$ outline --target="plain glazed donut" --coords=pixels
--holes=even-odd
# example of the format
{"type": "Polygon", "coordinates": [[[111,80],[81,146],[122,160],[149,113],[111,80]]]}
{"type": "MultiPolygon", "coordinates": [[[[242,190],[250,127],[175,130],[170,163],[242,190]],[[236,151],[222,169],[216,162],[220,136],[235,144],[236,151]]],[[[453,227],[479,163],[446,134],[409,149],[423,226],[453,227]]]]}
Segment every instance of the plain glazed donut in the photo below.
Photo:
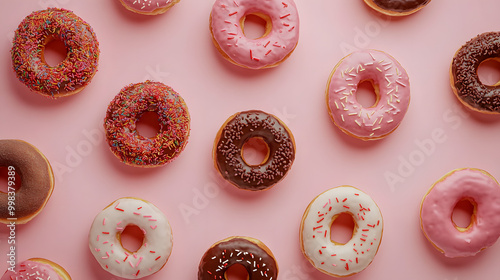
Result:
{"type": "Polygon", "coordinates": [[[270,249],[262,242],[254,238],[237,236],[227,238],[212,245],[206,252],[200,261],[198,273],[198,280],[213,280],[226,279],[226,272],[233,265],[238,264],[243,265],[248,273],[248,280],[276,280],[278,275],[278,265],[270,249]]]}
{"type": "Polygon", "coordinates": [[[500,114],[500,82],[492,86],[483,84],[479,79],[477,72],[479,65],[484,61],[491,59],[500,61],[500,32],[488,32],[479,35],[469,41],[456,52],[452,61],[450,69],[450,81],[454,94],[463,105],[472,110],[483,113],[496,114],[500,114]]]}
{"type": "Polygon", "coordinates": [[[11,51],[13,67],[18,79],[30,89],[44,96],[54,98],[72,95],[80,91],[89,84],[97,69],[99,54],[99,45],[91,26],[69,10],[54,8],[48,9],[31,13],[21,23],[15,32],[13,46],[11,51]],[[44,48],[51,40],[59,40],[63,42],[67,51],[67,57],[56,66],[52,67],[45,62],[44,55],[44,48]]]}
{"type": "Polygon", "coordinates": [[[351,186],[340,186],[326,191],[315,198],[308,206],[303,216],[300,228],[300,237],[302,252],[315,268],[326,274],[337,277],[341,277],[353,275],[362,271],[372,262],[379,248],[383,232],[383,222],[382,215],[376,203],[365,193],[351,186]],[[352,238],[347,243],[343,244],[332,241],[330,237],[330,229],[334,220],[342,213],[346,213],[352,216],[355,223],[352,238]]]}
{"type": "Polygon", "coordinates": [[[120,0],[121,4],[128,10],[139,14],[148,15],[156,15],[164,13],[173,6],[181,0],[120,0]]]}
{"type": "Polygon", "coordinates": [[[216,170],[220,173],[223,178],[240,189],[254,191],[269,189],[283,179],[291,167],[295,157],[295,144],[293,136],[291,132],[283,122],[273,115],[257,110],[251,110],[234,114],[222,125],[214,141],[213,154],[214,162],[216,170]],[[246,163],[242,155],[243,145],[253,137],[262,139],[268,145],[268,156],[261,164],[253,165],[246,163]]]}
{"type": "Polygon", "coordinates": [[[40,213],[48,201],[52,193],[54,186],[54,178],[52,169],[50,164],[46,157],[34,146],[26,142],[19,140],[12,140],[0,140],[0,166],[8,168],[11,173],[8,178],[16,178],[12,175],[18,174],[21,182],[15,182],[8,189],[7,193],[0,192],[0,222],[7,224],[15,220],[15,224],[23,224],[28,222],[40,213]],[[12,189],[15,189],[15,211],[9,211],[9,197],[12,197],[12,189]]]}
{"type": "Polygon", "coordinates": [[[364,0],[365,3],[373,9],[383,14],[391,16],[404,16],[412,14],[418,11],[426,6],[431,0],[364,0]]]}
{"type": "Polygon", "coordinates": [[[392,57],[382,51],[372,50],[356,51],[345,57],[336,65],[331,74],[327,85],[326,96],[327,105],[330,116],[337,127],[350,136],[364,140],[375,140],[380,139],[390,134],[398,127],[406,113],[410,100],[410,90],[409,77],[401,65],[392,57]],[[377,97],[376,102],[373,106],[365,108],[357,101],[356,94],[358,86],[363,81],[368,81],[372,83],[377,97]]]}
{"type": "Polygon", "coordinates": [[[170,87],[158,82],[147,81],[142,83],[132,84],[125,87],[115,97],[108,107],[104,123],[106,138],[112,152],[124,163],[132,166],[153,167],[164,165],[170,162],[178,156],[186,146],[190,130],[190,119],[187,107],[182,97],[170,87]],[[136,122],[146,112],[157,112],[160,126],[160,132],[153,138],[147,138],[137,133],[136,122]]]}
{"type": "Polygon", "coordinates": [[[165,216],[156,206],[149,202],[141,199],[128,197],[116,200],[96,216],[90,230],[89,237],[89,244],[90,250],[103,269],[116,276],[129,279],[138,279],[155,273],[164,267],[171,253],[173,243],[172,238],[172,230],[165,216]],[[141,247],[135,252],[131,252],[122,246],[120,237],[125,228],[130,225],[134,225],[140,228],[144,234],[143,243],[141,247]]]}
{"type": "Polygon", "coordinates": [[[27,280],[31,279],[36,280],[71,280],[71,277],[65,269],[59,265],[49,260],[41,258],[31,258],[16,265],[16,269],[14,271],[8,270],[5,273],[0,279],[1,280],[14,280],[20,279],[27,280]]]}
{"type": "Polygon", "coordinates": [[[299,33],[299,18],[296,6],[293,0],[216,0],[213,6],[210,17],[210,29],[213,41],[216,47],[223,56],[232,63],[245,68],[258,69],[274,67],[283,62],[293,51],[298,43],[299,33]],[[266,30],[264,35],[256,39],[250,39],[246,37],[243,30],[245,19],[249,15],[254,15],[259,17],[266,21],[266,30]]]}
{"type": "Polygon", "coordinates": [[[472,168],[464,168],[451,171],[434,183],[422,200],[420,213],[421,227],[424,234],[434,247],[448,257],[462,257],[473,256],[484,249],[494,244],[500,236],[500,194],[500,185],[490,174],[483,170],[472,168]],[[456,204],[463,200],[468,200],[474,207],[470,225],[465,228],[458,227],[451,219],[456,204]]]}

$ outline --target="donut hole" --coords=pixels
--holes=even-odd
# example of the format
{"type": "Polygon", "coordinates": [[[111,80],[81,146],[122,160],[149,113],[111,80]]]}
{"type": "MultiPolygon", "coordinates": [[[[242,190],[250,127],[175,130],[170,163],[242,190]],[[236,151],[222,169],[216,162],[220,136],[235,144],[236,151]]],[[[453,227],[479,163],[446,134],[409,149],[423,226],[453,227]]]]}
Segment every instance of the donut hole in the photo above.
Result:
{"type": "Polygon", "coordinates": [[[119,235],[118,238],[119,239],[121,244],[124,249],[131,253],[133,253],[139,250],[142,246],[144,241],[144,237],[145,237],[144,233],[138,226],[134,225],[127,225],[119,235]]]}
{"type": "Polygon", "coordinates": [[[248,280],[249,278],[249,274],[245,267],[243,265],[239,264],[233,264],[226,270],[225,275],[225,279],[228,280],[248,280]]]}
{"type": "Polygon", "coordinates": [[[466,198],[457,202],[453,210],[451,219],[455,227],[460,231],[464,231],[468,229],[472,224],[475,216],[476,206],[475,202],[471,199],[466,198]]]}
{"type": "Polygon", "coordinates": [[[149,139],[156,137],[159,133],[161,128],[159,120],[159,116],[156,112],[152,111],[146,111],[137,119],[136,123],[136,127],[138,134],[146,138],[151,138],[149,139]]]}
{"type": "Polygon", "coordinates": [[[45,63],[51,67],[55,67],[65,60],[68,54],[67,49],[63,41],[62,42],[59,38],[51,37],[47,39],[47,40],[43,48],[42,53],[42,58],[45,63]]]}
{"type": "Polygon", "coordinates": [[[17,170],[11,170],[6,166],[0,166],[0,192],[2,193],[6,193],[19,190],[21,185],[21,182],[19,174],[17,170]]]}
{"type": "Polygon", "coordinates": [[[489,58],[480,63],[480,64],[477,70],[477,74],[479,79],[482,84],[489,86],[496,86],[500,85],[500,58],[489,58]]]}
{"type": "Polygon", "coordinates": [[[345,212],[337,215],[333,217],[332,222],[330,228],[330,239],[332,243],[339,244],[345,244],[351,240],[355,232],[356,228],[356,224],[353,217],[350,213],[345,212]]]}
{"type": "Polygon", "coordinates": [[[259,137],[250,137],[243,145],[241,151],[241,156],[243,160],[247,165],[252,166],[258,166],[263,164],[267,161],[269,157],[270,151],[268,144],[264,140],[263,138],[259,137]]]}
{"type": "Polygon", "coordinates": [[[363,80],[357,85],[356,98],[357,101],[362,107],[367,108],[374,107],[378,103],[379,97],[379,91],[378,86],[374,84],[372,80],[363,80]]]}
{"type": "Polygon", "coordinates": [[[244,16],[240,19],[240,23],[243,33],[247,39],[256,39],[261,38],[266,36],[270,33],[272,25],[271,20],[269,16],[261,13],[251,13],[253,14],[248,14],[244,16]]]}

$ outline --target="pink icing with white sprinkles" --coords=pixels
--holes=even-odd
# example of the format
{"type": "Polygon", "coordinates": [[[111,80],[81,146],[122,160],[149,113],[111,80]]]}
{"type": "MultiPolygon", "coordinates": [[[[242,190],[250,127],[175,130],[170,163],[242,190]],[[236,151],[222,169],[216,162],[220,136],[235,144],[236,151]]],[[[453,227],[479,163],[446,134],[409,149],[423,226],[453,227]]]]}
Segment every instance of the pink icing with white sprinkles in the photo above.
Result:
{"type": "Polygon", "coordinates": [[[255,69],[277,66],[275,65],[287,57],[294,49],[298,42],[299,34],[299,18],[296,6],[293,0],[216,0],[213,6],[211,14],[211,28],[213,36],[218,46],[234,63],[244,67],[255,69]],[[241,24],[241,19],[250,14],[262,14],[268,16],[272,25],[270,33],[260,38],[252,39],[245,37],[241,24]]]}
{"type": "Polygon", "coordinates": [[[35,261],[28,260],[22,262],[17,265],[15,272],[9,271],[9,270],[4,274],[0,280],[46,280],[63,280],[60,276],[50,265],[43,263],[35,261]]]}
{"type": "Polygon", "coordinates": [[[406,113],[410,100],[410,87],[408,75],[399,62],[384,52],[375,50],[365,50],[354,52],[342,59],[335,68],[328,84],[327,93],[327,104],[333,121],[340,129],[348,134],[366,140],[370,140],[383,138],[398,127],[406,113]],[[364,81],[372,81],[374,86],[379,91],[376,104],[367,108],[363,107],[357,100],[356,93],[359,84],[364,81]]]}
{"type": "Polygon", "coordinates": [[[92,253],[103,269],[119,277],[130,279],[138,279],[153,274],[162,268],[169,258],[172,248],[172,233],[171,228],[165,216],[157,207],[150,203],[143,200],[132,198],[121,198],[105,209],[96,216],[90,230],[89,237],[89,246],[92,253]],[[119,238],[120,235],[128,225],[135,225],[139,227],[144,234],[144,238],[142,246],[136,252],[131,252],[125,249],[121,244],[119,238]]]}

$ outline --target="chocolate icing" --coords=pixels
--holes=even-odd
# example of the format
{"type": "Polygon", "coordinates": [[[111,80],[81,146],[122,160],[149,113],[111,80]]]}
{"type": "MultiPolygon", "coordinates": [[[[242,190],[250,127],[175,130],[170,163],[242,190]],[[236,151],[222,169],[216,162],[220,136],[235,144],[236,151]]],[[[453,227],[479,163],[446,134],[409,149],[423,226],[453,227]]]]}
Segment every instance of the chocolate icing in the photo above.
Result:
{"type": "Polygon", "coordinates": [[[489,86],[481,83],[477,74],[477,70],[480,64],[487,59],[492,58],[500,58],[500,32],[488,32],[479,35],[469,41],[457,51],[452,62],[451,73],[453,77],[452,84],[456,89],[456,94],[462,101],[479,110],[500,113],[500,86],[489,86]]]}
{"type": "Polygon", "coordinates": [[[224,178],[239,188],[243,189],[256,191],[268,188],[279,182],[286,174],[291,167],[295,156],[295,149],[291,132],[274,116],[261,111],[253,110],[239,113],[231,117],[221,129],[219,133],[220,138],[216,139],[214,146],[214,154],[216,167],[224,178]],[[242,148],[246,141],[254,137],[260,137],[265,141],[269,148],[269,158],[263,163],[256,166],[251,166],[244,162],[241,153],[242,148]]]}
{"type": "Polygon", "coordinates": [[[407,12],[418,8],[427,4],[431,0],[373,0],[374,3],[381,8],[387,10],[389,10],[397,12],[407,12]]]}
{"type": "Polygon", "coordinates": [[[51,194],[53,185],[52,172],[50,165],[43,155],[33,146],[23,141],[17,140],[0,140],[0,166],[8,168],[8,166],[14,166],[16,172],[19,176],[21,182],[16,182],[15,207],[15,216],[10,216],[8,209],[8,194],[0,192],[0,219],[5,220],[8,218],[17,218],[19,224],[23,220],[30,219],[29,216],[33,215],[43,207],[48,200],[51,194]]]}
{"type": "Polygon", "coordinates": [[[226,279],[225,274],[231,265],[238,264],[244,266],[248,273],[248,280],[265,279],[277,279],[278,270],[276,262],[273,256],[260,247],[255,243],[247,239],[238,237],[234,237],[227,240],[222,241],[211,247],[202,258],[200,262],[198,274],[198,280],[226,279]]]}

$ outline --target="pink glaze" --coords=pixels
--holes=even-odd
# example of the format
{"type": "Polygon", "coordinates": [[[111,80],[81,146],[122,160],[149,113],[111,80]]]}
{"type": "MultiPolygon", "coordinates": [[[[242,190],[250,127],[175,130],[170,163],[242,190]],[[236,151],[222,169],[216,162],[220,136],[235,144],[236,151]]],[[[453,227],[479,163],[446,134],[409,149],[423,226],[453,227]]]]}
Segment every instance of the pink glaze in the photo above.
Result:
{"type": "Polygon", "coordinates": [[[22,262],[17,265],[14,272],[9,270],[4,274],[0,280],[5,280],[20,279],[27,280],[31,279],[35,280],[64,280],[60,276],[50,265],[38,262],[28,260],[22,262]]]}
{"type": "Polygon", "coordinates": [[[500,187],[496,180],[484,171],[477,169],[467,168],[452,171],[436,182],[424,199],[421,206],[421,225],[425,235],[434,245],[448,257],[458,257],[473,256],[482,250],[494,244],[500,235],[500,187]],[[470,199],[476,206],[476,213],[469,228],[462,232],[457,229],[451,219],[455,204],[464,199],[470,199]]]}
{"type": "Polygon", "coordinates": [[[158,9],[162,9],[168,6],[170,6],[174,4],[176,4],[172,2],[177,2],[179,1],[169,0],[121,0],[123,4],[127,6],[129,8],[138,12],[152,12],[158,9]]]}
{"type": "Polygon", "coordinates": [[[408,108],[410,99],[410,92],[409,77],[401,65],[391,56],[381,51],[373,50],[355,51],[342,59],[336,66],[331,76],[327,90],[327,104],[334,123],[343,131],[350,135],[367,140],[379,139],[387,135],[397,128],[402,120],[408,108]],[[358,86],[363,81],[373,81],[374,88],[378,88],[378,100],[374,106],[367,108],[363,107],[356,99],[356,93],[358,86]]]}
{"type": "Polygon", "coordinates": [[[281,61],[287,57],[294,49],[298,42],[299,34],[299,18],[296,6],[293,0],[216,0],[213,6],[211,14],[211,28],[214,39],[219,47],[229,58],[229,60],[238,65],[249,68],[256,69],[276,66],[281,61]],[[263,14],[269,16],[271,23],[271,31],[265,36],[255,39],[248,39],[244,35],[240,20],[250,14],[263,14]]]}

